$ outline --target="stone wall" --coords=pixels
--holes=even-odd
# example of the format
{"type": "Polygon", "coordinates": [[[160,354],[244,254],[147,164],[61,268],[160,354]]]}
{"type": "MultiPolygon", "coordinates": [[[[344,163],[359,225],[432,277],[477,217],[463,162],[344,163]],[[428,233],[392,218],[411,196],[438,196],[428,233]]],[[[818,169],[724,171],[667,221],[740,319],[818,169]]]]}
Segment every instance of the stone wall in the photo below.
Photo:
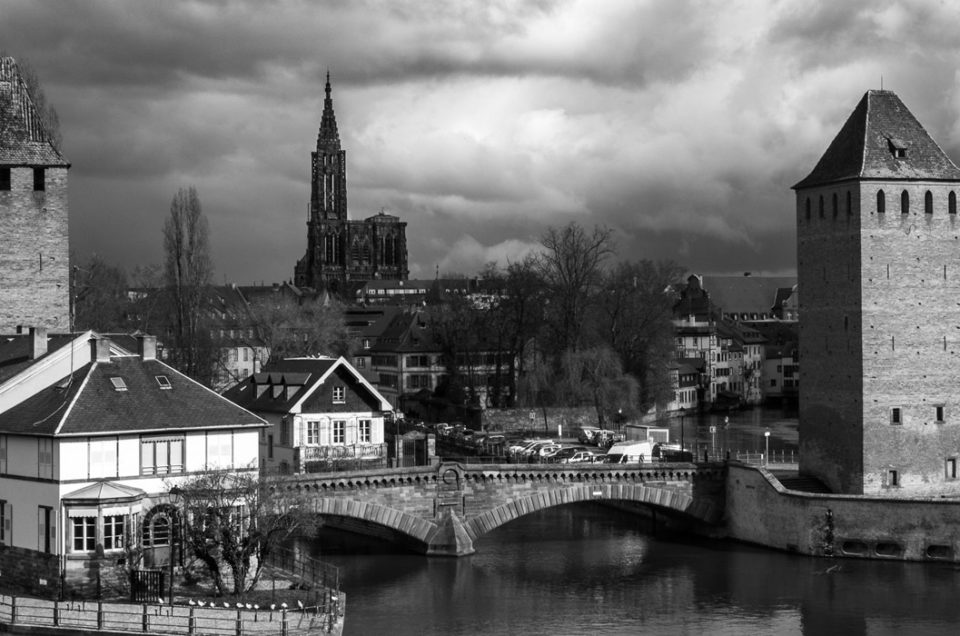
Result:
{"type": "Polygon", "coordinates": [[[726,496],[726,521],[728,537],[760,545],[809,555],[952,562],[960,561],[960,501],[936,498],[918,499],[895,499],[863,496],[805,493],[785,490],[774,477],[762,469],[730,462],[726,496]]]}
{"type": "Polygon", "coordinates": [[[0,545],[0,589],[7,593],[22,594],[47,598],[55,598],[59,592],[59,562],[58,556],[27,549],[0,545]]]}
{"type": "Polygon", "coordinates": [[[46,327],[52,330],[64,331],[69,329],[69,248],[68,223],[67,168],[45,168],[45,191],[33,191],[33,169],[29,167],[13,167],[11,171],[11,191],[0,191],[0,211],[3,215],[0,230],[3,248],[0,252],[0,333],[12,333],[17,325],[46,327]]]}
{"type": "Polygon", "coordinates": [[[509,433],[540,433],[545,435],[558,436],[558,427],[562,427],[562,436],[574,438],[576,426],[597,426],[597,415],[594,407],[548,407],[539,408],[489,409],[482,411],[482,430],[509,433]]]}

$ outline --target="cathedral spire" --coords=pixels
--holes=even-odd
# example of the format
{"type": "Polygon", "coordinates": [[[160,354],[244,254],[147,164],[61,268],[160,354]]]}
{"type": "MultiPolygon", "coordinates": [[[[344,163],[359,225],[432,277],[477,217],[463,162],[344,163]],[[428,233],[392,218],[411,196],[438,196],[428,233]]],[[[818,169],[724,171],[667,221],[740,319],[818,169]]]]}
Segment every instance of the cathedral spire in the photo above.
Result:
{"type": "Polygon", "coordinates": [[[324,106],[322,116],[318,137],[318,148],[329,152],[340,150],[340,140],[333,105],[331,93],[330,73],[328,69],[326,77],[324,106]]]}

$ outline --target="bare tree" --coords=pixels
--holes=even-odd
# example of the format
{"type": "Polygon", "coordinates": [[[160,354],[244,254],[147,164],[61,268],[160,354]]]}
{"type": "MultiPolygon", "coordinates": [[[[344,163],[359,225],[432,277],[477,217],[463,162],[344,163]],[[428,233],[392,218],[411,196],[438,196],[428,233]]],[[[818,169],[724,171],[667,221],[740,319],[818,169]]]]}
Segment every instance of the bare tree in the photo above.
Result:
{"type": "Polygon", "coordinates": [[[97,255],[92,255],[88,261],[82,264],[75,264],[71,270],[71,285],[73,320],[73,328],[79,330],[93,329],[104,332],[125,330],[127,326],[126,317],[128,301],[127,294],[127,277],[121,268],[109,264],[97,255]]]}
{"type": "Polygon", "coordinates": [[[288,357],[326,355],[333,356],[348,355],[355,347],[354,340],[349,333],[344,320],[344,310],[340,301],[318,298],[299,298],[278,294],[274,296],[263,296],[252,299],[248,305],[251,323],[259,342],[249,344],[257,350],[256,344],[267,353],[267,359],[260,361],[264,366],[271,361],[288,357]]]}
{"type": "Polygon", "coordinates": [[[200,327],[203,317],[202,310],[207,288],[211,281],[213,271],[209,248],[208,223],[203,213],[196,189],[192,186],[186,189],[181,188],[172,200],[170,212],[163,229],[165,254],[164,279],[172,303],[174,340],[171,352],[174,363],[182,371],[197,380],[209,382],[212,360],[210,354],[209,333],[200,327]]]}
{"type": "Polygon", "coordinates": [[[239,471],[235,469],[213,469],[175,486],[181,502],[183,535],[187,552],[204,565],[219,595],[227,593],[227,573],[232,584],[230,593],[240,597],[255,586],[272,551],[286,541],[309,527],[308,508],[298,495],[278,487],[277,477],[259,475],[254,471],[239,471]]]}
{"type": "Polygon", "coordinates": [[[602,429],[607,419],[607,414],[624,409],[631,410],[637,405],[638,383],[634,377],[624,372],[621,360],[617,353],[608,347],[600,346],[575,351],[569,350],[564,354],[558,394],[570,405],[580,405],[589,404],[595,407],[599,424],[602,429]]]}
{"type": "Polygon", "coordinates": [[[551,338],[551,348],[557,361],[566,351],[579,349],[586,344],[587,333],[585,317],[591,298],[600,284],[603,264],[614,252],[611,230],[596,226],[591,234],[576,223],[571,223],[561,229],[549,228],[540,240],[545,249],[541,257],[539,270],[550,294],[550,305],[545,315],[551,338]]]}

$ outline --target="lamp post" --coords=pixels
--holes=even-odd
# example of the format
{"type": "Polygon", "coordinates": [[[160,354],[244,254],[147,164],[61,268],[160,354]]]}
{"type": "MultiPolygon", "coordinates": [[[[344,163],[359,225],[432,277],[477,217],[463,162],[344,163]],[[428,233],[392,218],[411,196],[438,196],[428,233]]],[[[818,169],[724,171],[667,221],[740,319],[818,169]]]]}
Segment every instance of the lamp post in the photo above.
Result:
{"type": "Polygon", "coordinates": [[[769,445],[770,431],[766,430],[764,433],[765,441],[765,448],[764,465],[767,466],[769,465],[769,445]]]}
{"type": "Polygon", "coordinates": [[[170,526],[170,536],[168,592],[169,602],[172,608],[174,600],[173,584],[176,548],[176,537],[177,519],[180,517],[179,508],[182,492],[178,486],[173,486],[169,492],[169,498],[171,507],[170,526]]]}

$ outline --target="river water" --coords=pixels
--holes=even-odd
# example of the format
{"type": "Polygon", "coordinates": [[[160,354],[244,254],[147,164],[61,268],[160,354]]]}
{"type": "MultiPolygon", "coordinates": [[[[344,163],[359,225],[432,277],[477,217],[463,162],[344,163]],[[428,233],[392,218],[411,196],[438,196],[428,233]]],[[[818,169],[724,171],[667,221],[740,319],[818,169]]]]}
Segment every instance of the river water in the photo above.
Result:
{"type": "MultiPolygon", "coordinates": [[[[957,634],[960,630],[960,570],[952,566],[875,561],[814,559],[734,543],[685,538],[654,531],[648,519],[588,502],[549,509],[510,522],[475,542],[476,554],[460,559],[428,557],[400,552],[385,543],[327,530],[310,545],[311,552],[341,568],[347,600],[346,636],[558,635],[685,634],[766,634],[845,635],[957,634]]],[[[795,424],[778,427],[776,414],[763,415],[760,422],[749,422],[750,414],[735,414],[725,432],[740,443],[764,444],[763,430],[771,429],[772,444],[796,445],[795,424]]],[[[722,416],[716,421],[683,424],[709,434],[708,426],[724,422],[722,416]]]]}

